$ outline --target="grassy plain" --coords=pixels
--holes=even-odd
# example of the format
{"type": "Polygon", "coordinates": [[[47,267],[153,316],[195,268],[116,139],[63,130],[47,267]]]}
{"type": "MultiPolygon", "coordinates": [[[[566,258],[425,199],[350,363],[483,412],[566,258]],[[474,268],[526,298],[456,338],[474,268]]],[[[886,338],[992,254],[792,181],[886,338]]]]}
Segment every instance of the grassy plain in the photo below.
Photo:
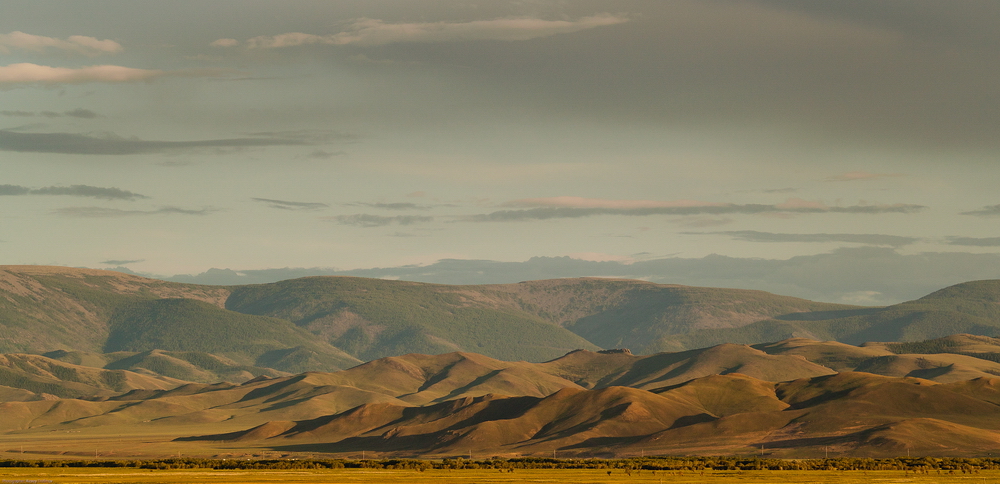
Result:
{"type": "Polygon", "coordinates": [[[34,469],[0,468],[0,484],[29,483],[222,483],[324,483],[463,484],[518,483],[607,483],[733,483],[746,484],[783,483],[848,484],[875,483],[964,484],[1000,482],[1000,471],[984,471],[975,474],[943,473],[918,474],[902,471],[721,471],[632,471],[630,475],[621,470],[608,471],[601,469],[519,469],[513,472],[501,472],[497,470],[377,470],[366,469],[304,470],[216,470],[208,469],[162,470],[92,468],[50,468],[34,469]]]}

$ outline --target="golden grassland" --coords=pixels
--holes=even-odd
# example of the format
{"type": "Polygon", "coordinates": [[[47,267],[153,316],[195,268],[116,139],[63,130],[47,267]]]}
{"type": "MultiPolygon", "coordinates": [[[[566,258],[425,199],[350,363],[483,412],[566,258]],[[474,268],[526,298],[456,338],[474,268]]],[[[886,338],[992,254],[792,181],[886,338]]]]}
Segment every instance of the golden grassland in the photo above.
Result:
{"type": "Polygon", "coordinates": [[[373,469],[225,470],[199,469],[159,470],[103,468],[0,468],[0,484],[85,483],[318,483],[467,484],[514,483],[721,483],[760,484],[767,483],[836,483],[840,484],[869,483],[895,484],[899,483],[944,484],[1000,483],[1000,471],[982,471],[972,474],[942,472],[917,473],[899,470],[887,471],[651,471],[633,471],[594,469],[518,469],[513,472],[495,470],[377,470],[373,469]]]}

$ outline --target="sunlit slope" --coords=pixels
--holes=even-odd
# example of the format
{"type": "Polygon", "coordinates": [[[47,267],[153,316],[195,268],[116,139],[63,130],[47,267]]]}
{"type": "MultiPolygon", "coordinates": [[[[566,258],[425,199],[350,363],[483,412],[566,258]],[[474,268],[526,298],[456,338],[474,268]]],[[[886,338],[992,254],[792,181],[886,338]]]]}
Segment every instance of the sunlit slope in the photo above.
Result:
{"type": "Polygon", "coordinates": [[[284,372],[271,368],[240,364],[233,360],[222,356],[201,352],[186,352],[157,350],[138,352],[115,352],[103,354],[61,350],[45,353],[43,356],[64,362],[85,366],[118,370],[127,370],[147,374],[154,374],[191,382],[210,383],[221,381],[240,383],[262,375],[270,377],[289,376],[289,372],[284,372]]]}
{"type": "Polygon", "coordinates": [[[136,389],[170,389],[186,382],[154,374],[153,375],[121,370],[110,370],[70,364],[37,355],[17,354],[0,355],[0,401],[29,401],[51,399],[56,397],[69,398],[110,396],[136,389]]]}
{"type": "Polygon", "coordinates": [[[945,385],[912,378],[893,378],[850,372],[779,383],[769,382],[738,374],[704,377],[656,392],[616,386],[593,390],[567,388],[543,397],[511,396],[492,394],[464,397],[417,408],[388,401],[361,405],[341,412],[303,420],[275,420],[232,432],[184,436],[179,440],[220,442],[228,446],[248,445],[282,451],[348,453],[364,450],[392,455],[442,456],[475,454],[500,455],[605,455],[647,453],[702,454],[757,452],[763,446],[770,455],[793,456],[829,450],[840,456],[895,456],[908,450],[918,455],[983,455],[1000,448],[1000,407],[996,406],[998,379],[981,379],[945,385]]]}

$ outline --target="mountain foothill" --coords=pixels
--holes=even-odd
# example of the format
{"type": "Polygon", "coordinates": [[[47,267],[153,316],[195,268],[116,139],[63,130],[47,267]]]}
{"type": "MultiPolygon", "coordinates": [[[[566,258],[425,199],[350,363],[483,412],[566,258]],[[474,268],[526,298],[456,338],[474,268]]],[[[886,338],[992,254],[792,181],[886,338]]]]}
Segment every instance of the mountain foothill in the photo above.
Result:
{"type": "Polygon", "coordinates": [[[182,454],[214,457],[273,456],[325,456],[418,457],[556,455],[563,457],[651,455],[762,454],[776,457],[938,455],[977,456],[1000,452],[1000,338],[1000,281],[974,281],[945,288],[916,300],[880,308],[816,302],[751,290],[690,287],[621,279],[582,278],[461,286],[349,277],[311,277],[257,285],[215,286],[175,283],[110,271],[42,266],[0,266],[0,450],[56,459],[97,453],[110,458],[140,458],[182,454]]]}

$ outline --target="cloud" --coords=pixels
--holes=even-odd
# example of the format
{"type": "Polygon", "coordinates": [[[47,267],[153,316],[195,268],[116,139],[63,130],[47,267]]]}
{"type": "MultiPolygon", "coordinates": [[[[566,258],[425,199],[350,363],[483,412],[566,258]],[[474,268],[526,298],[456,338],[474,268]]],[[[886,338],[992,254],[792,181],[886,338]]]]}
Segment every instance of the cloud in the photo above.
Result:
{"type": "Polygon", "coordinates": [[[18,63],[4,66],[0,66],[0,87],[36,84],[46,85],[78,84],[95,82],[118,83],[149,81],[164,77],[220,77],[231,74],[232,71],[221,69],[189,69],[169,71],[132,68],[114,65],[99,65],[74,68],[45,66],[29,63],[18,63]]]}
{"type": "Polygon", "coordinates": [[[683,232],[684,234],[695,235],[717,234],[728,236],[735,240],[754,242],[795,242],[818,243],[843,242],[898,247],[915,243],[921,241],[921,238],[879,234],[828,234],[824,233],[812,234],[800,234],[774,233],[747,230],[743,231],[693,232],[683,232]]]}
{"type": "Polygon", "coordinates": [[[57,195],[96,198],[110,200],[128,200],[145,199],[150,197],[117,188],[108,188],[85,185],[72,185],[67,187],[53,186],[34,189],[15,185],[0,185],[0,196],[7,195],[57,195]]]}
{"type": "Polygon", "coordinates": [[[102,40],[92,37],[77,35],[70,36],[65,40],[49,37],[34,35],[18,31],[0,35],[0,53],[9,54],[11,49],[17,49],[35,52],[42,52],[50,48],[80,54],[91,57],[103,54],[113,54],[123,52],[123,47],[118,43],[111,40],[102,40]]]}
{"type": "Polygon", "coordinates": [[[377,19],[359,19],[345,31],[330,35],[317,35],[298,32],[285,33],[273,36],[259,36],[247,40],[247,48],[256,49],[281,48],[314,44],[375,46],[394,43],[413,42],[424,43],[487,40],[510,41],[521,41],[624,23],[628,21],[627,17],[605,13],[573,20],[546,20],[528,17],[461,22],[387,23],[377,19]]]}
{"type": "Polygon", "coordinates": [[[76,68],[55,67],[26,63],[19,63],[0,67],[0,85],[35,84],[71,84],[95,82],[106,82],[113,83],[147,81],[168,75],[166,71],[131,68],[113,65],[101,65],[76,68]]]}
{"type": "Polygon", "coordinates": [[[251,200],[268,204],[269,207],[286,210],[313,210],[330,207],[328,204],[315,202],[299,202],[260,198],[252,198],[251,200]]]}
{"type": "Polygon", "coordinates": [[[973,237],[946,237],[947,244],[951,245],[964,246],[991,247],[1000,247],[1000,237],[975,238],[973,237]]]}
{"type": "Polygon", "coordinates": [[[831,176],[826,178],[827,181],[849,181],[868,180],[880,178],[895,177],[903,176],[902,174],[876,173],[871,173],[864,171],[856,171],[840,174],[842,175],[831,176]]]}
{"type": "Polygon", "coordinates": [[[173,151],[209,148],[238,148],[295,145],[306,145],[310,143],[300,139],[286,138],[241,138],[187,141],[150,141],[133,138],[126,138],[110,133],[100,137],[68,133],[25,133],[8,130],[0,130],[0,151],[60,153],[64,154],[119,155],[158,153],[173,151]]]}
{"type": "Polygon", "coordinates": [[[229,38],[220,38],[210,43],[210,46],[214,47],[218,47],[225,48],[238,46],[240,42],[238,40],[229,38]]]}
{"type": "Polygon", "coordinates": [[[98,117],[99,115],[93,111],[86,109],[79,108],[72,110],[60,113],[49,111],[43,111],[38,113],[27,111],[0,111],[0,115],[6,116],[31,117],[38,115],[52,118],[66,116],[87,119],[92,119],[98,117]]]}
{"type": "Polygon", "coordinates": [[[192,215],[206,215],[217,211],[216,209],[208,208],[196,210],[168,206],[153,210],[127,210],[99,207],[69,207],[58,209],[54,212],[60,215],[71,217],[88,218],[114,218],[136,216],[161,215],[169,214],[192,215]]]}
{"type": "Polygon", "coordinates": [[[1000,205],[993,205],[991,206],[986,206],[979,210],[964,212],[959,213],[963,215],[983,216],[985,217],[1000,216],[1000,205]]]}
{"type": "Polygon", "coordinates": [[[429,210],[431,207],[424,205],[420,205],[413,203],[404,202],[396,203],[376,203],[355,202],[351,203],[345,203],[344,206],[362,206],[366,207],[390,210],[429,210]]]}
{"type": "Polygon", "coordinates": [[[143,259],[139,259],[137,260],[110,260],[102,261],[101,264],[116,266],[121,266],[138,263],[146,261],[143,259]]]}
{"type": "Polygon", "coordinates": [[[506,202],[501,206],[520,207],[556,207],[624,210],[658,208],[698,207],[721,206],[725,204],[686,200],[664,201],[640,200],[618,200],[600,199],[566,196],[555,197],[522,199],[506,202]]]}
{"type": "Polygon", "coordinates": [[[340,156],[343,156],[347,154],[345,151],[341,151],[329,152],[321,150],[316,150],[306,155],[305,154],[305,158],[316,159],[329,159],[340,156]]]}
{"type": "Polygon", "coordinates": [[[761,191],[764,193],[792,193],[797,191],[797,189],[796,188],[792,188],[788,188],[772,189],[767,189],[761,191]]]}
{"type": "Polygon", "coordinates": [[[98,116],[95,112],[87,109],[78,108],[73,110],[62,113],[66,116],[81,118],[86,119],[92,119],[98,116]]]}
{"type": "Polygon", "coordinates": [[[691,216],[688,216],[677,219],[671,220],[671,222],[681,226],[696,228],[712,227],[726,225],[733,223],[733,219],[726,217],[691,216]]]}
{"type": "Polygon", "coordinates": [[[336,222],[342,225],[352,225],[364,227],[380,227],[394,224],[399,225],[411,225],[417,223],[431,222],[434,217],[426,216],[414,216],[410,215],[406,216],[383,216],[368,214],[354,214],[352,215],[342,215],[324,218],[336,222]]]}
{"type": "Polygon", "coordinates": [[[858,214],[911,213],[923,210],[925,206],[908,204],[836,206],[828,206],[820,202],[792,199],[778,205],[716,203],[687,200],[668,201],[591,199],[576,197],[555,197],[551,198],[523,199],[505,203],[504,206],[535,206],[536,208],[517,210],[504,210],[467,217],[467,221],[488,222],[530,220],[542,220],[560,218],[576,218],[603,215],[649,216],[654,215],[702,215],[788,213],[847,213],[858,214]]]}

